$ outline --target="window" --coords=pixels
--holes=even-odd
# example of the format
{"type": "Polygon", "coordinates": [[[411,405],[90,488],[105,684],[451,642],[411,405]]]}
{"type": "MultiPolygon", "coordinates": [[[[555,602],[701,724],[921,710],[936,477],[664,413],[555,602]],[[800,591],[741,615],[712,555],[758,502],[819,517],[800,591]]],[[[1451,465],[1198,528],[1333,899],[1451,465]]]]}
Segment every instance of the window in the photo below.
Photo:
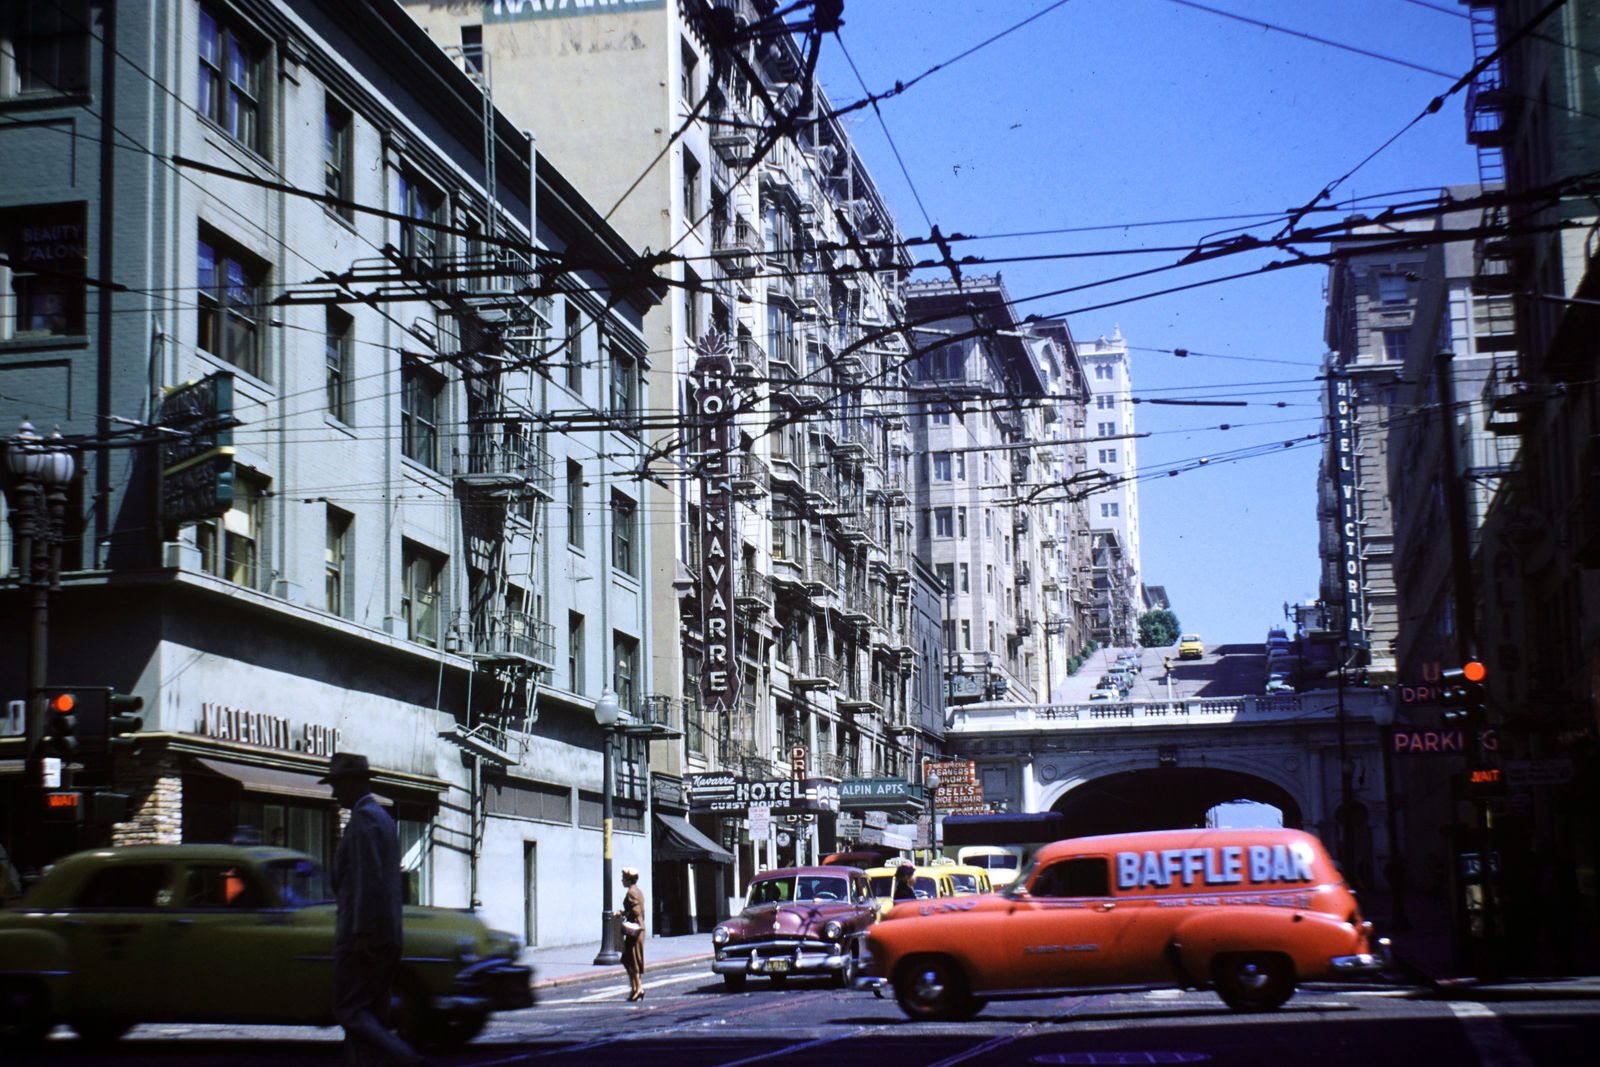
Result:
{"type": "Polygon", "coordinates": [[[177,903],[184,909],[229,909],[252,910],[264,907],[266,903],[265,892],[252,870],[244,866],[198,865],[189,868],[185,873],[182,897],[177,903]]]}
{"type": "Polygon", "coordinates": [[[966,481],[966,466],[964,454],[956,454],[956,474],[957,480],[966,481]]]}
{"type": "Polygon", "coordinates": [[[218,520],[196,524],[196,539],[201,555],[201,570],[244,587],[257,588],[259,551],[258,542],[265,529],[265,483],[236,470],[234,477],[234,498],[232,508],[218,520]]]}
{"type": "Polygon", "coordinates": [[[440,400],[444,379],[420,364],[408,361],[402,367],[401,398],[401,443],[404,456],[435,470],[439,469],[439,451],[438,428],[440,417],[440,400]]]}
{"type": "Polygon", "coordinates": [[[984,520],[985,538],[989,540],[993,540],[994,533],[993,516],[991,509],[985,509],[984,514],[984,520]]]}
{"type": "Polygon", "coordinates": [[[585,620],[582,614],[575,612],[569,612],[568,639],[568,675],[569,691],[578,694],[586,693],[585,646],[585,620]]]}
{"type": "Polygon", "coordinates": [[[132,864],[124,862],[104,867],[92,876],[77,897],[76,908],[96,910],[142,908],[151,908],[167,904],[170,896],[168,889],[172,871],[167,864],[132,864]]]}
{"type": "Polygon", "coordinates": [[[698,60],[696,54],[686,40],[681,42],[680,94],[683,100],[692,106],[697,99],[697,70],[698,60]]]}
{"type": "MultiPolygon", "coordinates": [[[[343,200],[352,200],[352,113],[331,98],[325,102],[325,194],[343,200]]],[[[331,209],[345,220],[353,220],[353,209],[345,205],[335,205],[331,209]]]]}
{"type": "Polygon", "coordinates": [[[636,687],[638,644],[636,639],[614,631],[613,654],[613,678],[612,687],[621,708],[630,713],[638,711],[636,687]]]}
{"type": "Polygon", "coordinates": [[[957,533],[958,537],[965,538],[967,535],[967,509],[964,507],[957,507],[957,533]]]}
{"type": "Polygon", "coordinates": [[[965,563],[959,564],[960,582],[960,591],[964,593],[970,592],[969,571],[969,564],[965,563]]]}
{"type": "Polygon", "coordinates": [[[961,345],[950,345],[921,356],[918,362],[922,380],[965,379],[965,351],[961,345]]]}
{"type": "Polygon", "coordinates": [[[15,319],[0,322],[0,337],[19,337],[85,334],[84,283],[80,280],[86,272],[86,203],[76,203],[22,207],[0,212],[0,249],[13,266],[0,266],[0,315],[10,303],[15,319]],[[49,273],[30,274],[33,267],[49,273]],[[14,300],[4,300],[6,287],[14,300]]]}
{"type": "Polygon", "coordinates": [[[440,253],[440,236],[435,226],[442,222],[443,197],[411,175],[403,174],[399,177],[399,213],[414,221],[402,223],[400,230],[400,253],[421,266],[432,266],[440,253]]]}
{"type": "Polygon", "coordinates": [[[1114,517],[1119,517],[1119,503],[1101,503],[1101,517],[1105,518],[1114,517]]]}
{"type": "Polygon", "coordinates": [[[1096,398],[1096,405],[1099,410],[1116,409],[1116,398],[1111,396],[1101,395],[1096,398]]]}
{"type": "Polygon", "coordinates": [[[698,218],[700,211],[700,195],[701,165],[689,151],[685,150],[683,154],[683,208],[685,219],[685,225],[690,225],[698,218]]]}
{"type": "Polygon", "coordinates": [[[569,460],[567,464],[567,479],[566,502],[568,533],[568,544],[581,549],[584,544],[584,525],[583,469],[581,463],[569,460]]]}
{"type": "Polygon", "coordinates": [[[88,0],[23,0],[16,7],[15,55],[17,74],[17,91],[21,93],[68,92],[88,89],[89,37],[90,16],[88,0]]]}
{"type": "Polygon", "coordinates": [[[1103,464],[1113,464],[1117,463],[1117,449],[1114,448],[1110,449],[1100,449],[1098,453],[1098,461],[1103,464]]]}
{"type": "Polygon", "coordinates": [[[951,594],[955,591],[954,580],[954,564],[937,564],[935,569],[940,585],[941,591],[947,595],[951,594]]]}
{"type": "Polygon", "coordinates": [[[350,574],[353,516],[338,509],[328,507],[326,517],[325,571],[325,610],[335,615],[350,616],[353,599],[348,588],[348,578],[350,574]]]}
{"type": "Polygon", "coordinates": [[[1046,867],[1037,874],[1028,887],[1029,895],[1035,897],[1104,897],[1110,895],[1109,863],[1104,857],[1086,857],[1065,860],[1046,867]]]}
{"type": "Polygon", "coordinates": [[[935,452],[932,457],[933,475],[934,480],[947,481],[951,480],[952,475],[951,454],[947,452],[935,452]]]}
{"type": "Polygon", "coordinates": [[[986,649],[993,650],[997,647],[995,639],[995,623],[991,621],[987,623],[987,642],[986,649]]]}
{"type": "Polygon", "coordinates": [[[1095,378],[1098,380],[1114,380],[1114,369],[1111,365],[1105,364],[1095,364],[1095,378]]]}
{"type": "Polygon", "coordinates": [[[439,640],[438,625],[442,614],[441,591],[441,578],[445,563],[445,558],[406,542],[402,543],[402,563],[401,616],[406,625],[408,639],[436,648],[439,640]]]}
{"type": "Polygon", "coordinates": [[[239,35],[234,27],[202,8],[199,27],[199,112],[240,143],[254,151],[261,152],[264,144],[260,127],[262,50],[239,35]]]}
{"type": "Polygon", "coordinates": [[[964,619],[960,621],[962,640],[962,649],[966,651],[971,651],[971,625],[970,620],[964,619]]]}
{"type": "Polygon", "coordinates": [[[470,24],[460,26],[461,48],[463,64],[469,73],[481,74],[485,72],[483,37],[483,28],[481,24],[470,24]]]}
{"type": "Polygon", "coordinates": [[[198,347],[257,377],[263,377],[260,359],[264,269],[219,241],[203,235],[198,242],[197,280],[199,313],[198,347]]]}
{"type": "Polygon", "coordinates": [[[582,339],[582,322],[581,313],[576,305],[570,300],[566,303],[565,316],[566,384],[568,389],[578,395],[582,395],[583,350],[582,339]]]}
{"type": "Polygon", "coordinates": [[[350,367],[353,319],[337,307],[326,307],[325,330],[327,405],[328,413],[342,422],[350,423],[351,382],[350,367]]]}
{"type": "Polygon", "coordinates": [[[1117,427],[1115,423],[1109,422],[1102,422],[1097,424],[1098,432],[1098,436],[1105,437],[1114,436],[1117,432],[1117,427]]]}
{"type": "Polygon", "coordinates": [[[993,595],[994,591],[994,569],[992,565],[985,565],[985,591],[987,595],[993,595]]]}
{"type": "Polygon", "coordinates": [[[614,490],[612,500],[613,522],[613,567],[627,575],[637,576],[634,557],[634,548],[636,541],[636,502],[624,495],[614,490]]]}
{"type": "Polygon", "coordinates": [[[1395,330],[1382,332],[1384,355],[1385,360],[1399,362],[1405,360],[1408,349],[1411,330],[1395,330]]]}
{"type": "Polygon", "coordinates": [[[950,508],[938,508],[934,510],[935,526],[935,535],[939,537],[952,537],[952,513],[950,508]]]}
{"type": "Polygon", "coordinates": [[[951,419],[950,410],[947,404],[937,404],[932,407],[932,423],[935,425],[950,425],[951,419]]]}
{"type": "Polygon", "coordinates": [[[1378,275],[1378,289],[1380,303],[1387,305],[1408,303],[1408,294],[1407,279],[1404,274],[1391,273],[1378,275]]]}
{"type": "MultiPolygon", "coordinates": [[[[631,358],[613,352],[609,361],[610,371],[610,410],[613,416],[631,416],[635,409],[635,364],[631,358]]],[[[625,423],[621,428],[632,428],[632,423],[625,423]]]]}

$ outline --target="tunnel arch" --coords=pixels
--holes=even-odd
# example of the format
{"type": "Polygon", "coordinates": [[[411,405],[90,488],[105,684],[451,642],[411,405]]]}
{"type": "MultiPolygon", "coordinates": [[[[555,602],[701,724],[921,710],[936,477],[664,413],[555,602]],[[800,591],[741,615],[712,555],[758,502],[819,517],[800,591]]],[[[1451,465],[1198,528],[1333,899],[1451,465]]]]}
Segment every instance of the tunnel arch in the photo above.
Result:
{"type": "Polygon", "coordinates": [[[1206,813],[1217,804],[1237,800],[1248,800],[1273,806],[1282,812],[1285,828],[1303,829],[1305,820],[1301,805],[1289,791],[1274,782],[1246,772],[1217,767],[1183,767],[1179,768],[1143,768],[1113,772],[1079,782],[1058,796],[1049,808],[1065,816],[1067,837],[1205,826],[1206,813]]]}

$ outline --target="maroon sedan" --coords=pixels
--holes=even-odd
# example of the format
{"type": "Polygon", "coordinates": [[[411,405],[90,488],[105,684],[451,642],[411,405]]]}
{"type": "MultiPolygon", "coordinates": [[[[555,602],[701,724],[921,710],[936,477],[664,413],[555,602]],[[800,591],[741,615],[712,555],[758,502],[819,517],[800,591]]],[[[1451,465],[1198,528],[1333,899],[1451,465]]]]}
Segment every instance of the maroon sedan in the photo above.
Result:
{"type": "Polygon", "coordinates": [[[761,873],[750,883],[745,910],[718,925],[713,932],[715,955],[712,971],[722,975],[729,991],[742,991],[749,975],[764,976],[780,987],[790,974],[830,975],[837,986],[847,986],[866,969],[866,932],[877,916],[869,881],[860,869],[840,866],[781,868],[761,873]]]}

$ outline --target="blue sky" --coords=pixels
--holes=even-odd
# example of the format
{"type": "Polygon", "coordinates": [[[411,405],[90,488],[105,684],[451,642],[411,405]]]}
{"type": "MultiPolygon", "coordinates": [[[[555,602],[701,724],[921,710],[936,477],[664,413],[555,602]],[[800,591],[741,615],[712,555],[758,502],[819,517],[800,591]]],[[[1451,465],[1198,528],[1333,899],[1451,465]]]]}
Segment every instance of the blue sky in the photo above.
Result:
{"type": "MultiPolygon", "coordinates": [[[[1073,0],[880,105],[927,215],[946,233],[987,234],[1109,226],[1115,229],[974,242],[961,251],[993,257],[1096,253],[1186,245],[1249,220],[1132,228],[1133,223],[1280,212],[1303,205],[1413,120],[1452,80],[1235,21],[1168,0],[1073,0]]],[[[1143,580],[1166,587],[1183,627],[1213,641],[1260,641],[1268,624],[1282,620],[1282,603],[1317,595],[1314,444],[1235,463],[1220,463],[1222,452],[1316,433],[1325,267],[1299,267],[1098,310],[1087,307],[1262,266],[1282,252],[1250,253],[1131,281],[1030,301],[1031,296],[1176,262],[1177,252],[997,264],[1022,313],[1069,314],[1075,337],[1088,340],[1119,328],[1132,347],[1134,396],[1247,399],[1245,408],[1136,407],[1140,468],[1155,472],[1197,457],[1220,457],[1206,468],[1140,482],[1143,580]]],[[[1051,0],[847,0],[841,37],[868,87],[880,93],[1050,5],[1051,0]]],[[[1469,25],[1453,0],[1428,0],[1443,12],[1409,0],[1209,0],[1209,6],[1459,76],[1473,65],[1469,25]]],[[[1418,123],[1337,189],[1335,201],[1389,194],[1363,208],[1477,179],[1476,156],[1464,140],[1463,91],[1418,123]]],[[[924,235],[928,226],[870,108],[852,115],[852,134],[907,235],[924,235]]],[[[836,106],[863,94],[838,45],[829,38],[818,73],[836,106]]]]}

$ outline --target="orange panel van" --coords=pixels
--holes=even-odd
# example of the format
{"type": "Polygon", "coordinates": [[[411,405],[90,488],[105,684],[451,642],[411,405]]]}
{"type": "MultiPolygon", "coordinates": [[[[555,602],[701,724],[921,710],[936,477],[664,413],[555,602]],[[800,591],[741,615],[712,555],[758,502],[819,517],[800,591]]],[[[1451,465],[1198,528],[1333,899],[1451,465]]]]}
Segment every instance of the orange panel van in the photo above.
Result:
{"type": "Polygon", "coordinates": [[[1362,921],[1356,901],[1316,837],[1292,830],[1173,830],[1064,840],[1042,848],[1015,882],[1000,893],[903,903],[870,931],[871,976],[859,979],[857,988],[892,989],[903,1010],[914,1019],[959,1019],[971,1016],[989,1000],[1056,996],[1068,990],[1213,989],[1236,1011],[1278,1008],[1292,996],[1299,982],[1381,972],[1387,965],[1387,943],[1369,944],[1370,924],[1362,921]]]}

